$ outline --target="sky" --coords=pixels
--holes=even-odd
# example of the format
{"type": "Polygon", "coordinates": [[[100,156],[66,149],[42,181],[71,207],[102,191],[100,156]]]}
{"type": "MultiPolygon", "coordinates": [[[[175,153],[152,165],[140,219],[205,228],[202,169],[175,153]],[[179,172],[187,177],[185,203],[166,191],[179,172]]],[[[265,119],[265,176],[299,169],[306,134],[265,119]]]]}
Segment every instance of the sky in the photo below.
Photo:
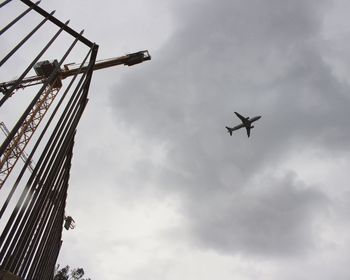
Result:
{"type": "Polygon", "coordinates": [[[153,60],[131,67],[116,67],[95,72],[90,89],[88,106],[78,127],[66,211],[76,222],[76,229],[63,232],[63,243],[58,263],[83,268],[90,279],[149,280],[201,279],[278,280],[331,279],[344,280],[350,278],[347,261],[350,257],[350,223],[348,218],[350,199],[348,184],[350,124],[347,117],[350,100],[350,53],[347,47],[350,43],[349,2],[344,0],[305,0],[285,1],[275,0],[223,1],[197,0],[67,1],[44,0],[40,6],[49,11],[56,9],[55,16],[62,20],[71,19],[70,27],[77,30],[85,29],[84,36],[100,45],[98,59],[113,57],[148,49],[153,60]],[[262,115],[248,139],[245,130],[235,131],[231,138],[224,127],[240,124],[235,111],[245,116],[262,115]]]}

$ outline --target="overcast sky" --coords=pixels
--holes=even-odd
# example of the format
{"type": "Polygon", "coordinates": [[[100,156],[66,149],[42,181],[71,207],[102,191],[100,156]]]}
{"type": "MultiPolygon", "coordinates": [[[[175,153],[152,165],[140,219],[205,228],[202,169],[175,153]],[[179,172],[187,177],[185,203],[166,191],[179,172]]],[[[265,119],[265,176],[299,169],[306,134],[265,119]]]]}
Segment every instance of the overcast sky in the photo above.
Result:
{"type": "Polygon", "coordinates": [[[350,40],[349,2],[345,0],[242,0],[220,1],[200,0],[67,1],[44,0],[40,6],[49,11],[56,9],[56,16],[63,21],[70,18],[70,26],[76,30],[85,29],[85,36],[100,45],[98,59],[113,57],[148,49],[153,59],[140,65],[102,70],[95,73],[90,90],[90,101],[79,126],[76,140],[66,212],[76,220],[76,229],[64,232],[59,264],[83,267],[91,279],[149,280],[158,279],[174,280],[211,279],[267,280],[350,279],[348,264],[350,256],[350,225],[348,215],[350,209],[349,174],[350,123],[348,116],[350,101],[350,54],[348,47],[350,40]],[[246,116],[262,115],[248,139],[244,130],[235,131],[231,138],[224,127],[240,124],[234,110],[246,116]]]}

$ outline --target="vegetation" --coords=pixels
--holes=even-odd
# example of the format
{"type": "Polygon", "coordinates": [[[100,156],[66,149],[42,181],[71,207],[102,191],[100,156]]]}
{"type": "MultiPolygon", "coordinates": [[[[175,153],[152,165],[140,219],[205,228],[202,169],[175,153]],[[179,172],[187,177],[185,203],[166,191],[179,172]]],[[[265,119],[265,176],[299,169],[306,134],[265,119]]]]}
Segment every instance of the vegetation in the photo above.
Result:
{"type": "Polygon", "coordinates": [[[83,268],[79,268],[71,269],[70,268],[68,265],[60,269],[58,264],[55,270],[55,274],[53,280],[92,280],[89,278],[83,278],[83,277],[85,273],[83,268]]]}

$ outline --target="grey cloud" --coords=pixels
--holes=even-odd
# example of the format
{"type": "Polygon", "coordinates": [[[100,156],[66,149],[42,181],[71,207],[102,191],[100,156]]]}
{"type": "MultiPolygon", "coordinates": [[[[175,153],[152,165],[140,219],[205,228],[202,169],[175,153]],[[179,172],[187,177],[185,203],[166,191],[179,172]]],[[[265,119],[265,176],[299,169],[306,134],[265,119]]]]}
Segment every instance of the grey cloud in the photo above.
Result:
{"type": "Polygon", "coordinates": [[[140,71],[135,72],[116,88],[112,98],[116,117],[139,131],[139,135],[158,143],[168,143],[167,161],[164,167],[153,180],[162,186],[164,193],[170,191],[182,194],[186,213],[196,237],[214,248],[228,252],[245,251],[249,253],[284,254],[295,254],[312,244],[313,234],[311,225],[318,209],[324,206],[321,192],[301,187],[292,180],[271,181],[272,186],[265,186],[270,191],[245,194],[250,188],[249,179],[260,174],[266,167],[275,166],[287,159],[288,155],[312,145],[341,152],[348,146],[348,126],[346,120],[348,97],[345,84],[339,82],[323,59],[318,46],[323,15],[327,1],[271,1],[223,1],[219,4],[209,1],[192,4],[181,2],[175,16],[181,24],[176,32],[159,52],[153,54],[153,60],[140,71]],[[264,115],[252,132],[252,137],[247,139],[244,131],[238,131],[234,137],[228,137],[223,127],[237,121],[233,116],[233,110],[247,115],[260,114],[264,115]],[[258,229],[267,234],[253,235],[258,229]],[[209,211],[207,216],[195,210],[209,211]]]}
{"type": "Polygon", "coordinates": [[[312,239],[316,242],[314,233],[315,229],[312,221],[320,211],[324,216],[327,202],[323,194],[298,182],[292,177],[288,175],[281,179],[275,179],[257,186],[259,190],[247,190],[233,194],[218,191],[219,195],[208,197],[204,200],[198,197],[192,202],[191,213],[193,220],[193,230],[199,241],[199,245],[205,248],[216,248],[225,252],[253,253],[258,255],[285,256],[304,254],[314,246],[312,239]]]}
{"type": "MultiPolygon", "coordinates": [[[[312,5],[313,1],[306,1],[289,4],[282,2],[270,1],[271,6],[256,0],[255,5],[243,4],[239,1],[233,1],[228,4],[210,6],[210,3],[200,5],[183,22],[190,22],[174,36],[161,52],[155,54],[150,66],[145,68],[118,89],[119,94],[113,99],[119,114],[129,122],[148,134],[154,134],[158,137],[176,138],[190,130],[200,129],[209,122],[217,121],[223,123],[225,117],[232,113],[233,108],[241,107],[243,111],[260,112],[274,118],[268,121],[275,127],[277,120],[290,121],[285,126],[292,124],[298,120],[294,116],[299,115],[301,110],[309,109],[306,113],[314,113],[314,117],[306,115],[304,123],[324,117],[333,118],[327,114],[320,115],[311,105],[330,102],[326,107],[331,108],[346,101],[339,93],[342,89],[318,54],[317,46],[307,41],[316,37],[321,20],[313,15],[319,8],[312,5]],[[266,96],[271,98],[269,105],[265,103],[266,96]],[[324,87],[330,80],[330,86],[324,87]],[[245,23],[240,25],[236,22],[245,23]]],[[[282,126],[278,126],[277,133],[287,130],[282,126]]],[[[313,123],[308,128],[316,127],[313,123]]],[[[268,133],[274,133],[272,128],[268,133]]]]}

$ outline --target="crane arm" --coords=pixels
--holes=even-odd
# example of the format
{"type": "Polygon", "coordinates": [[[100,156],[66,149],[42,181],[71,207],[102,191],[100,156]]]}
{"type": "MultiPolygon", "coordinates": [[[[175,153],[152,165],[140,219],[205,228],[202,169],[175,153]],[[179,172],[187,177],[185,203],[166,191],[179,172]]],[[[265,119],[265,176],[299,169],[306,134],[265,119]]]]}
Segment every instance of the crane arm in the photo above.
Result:
{"type": "MultiPolygon", "coordinates": [[[[16,89],[24,88],[30,86],[40,84],[43,82],[44,77],[40,76],[33,76],[23,79],[22,83],[20,83],[16,89]]],[[[6,93],[8,89],[12,87],[17,81],[18,80],[11,80],[11,81],[0,83],[0,93],[1,91],[4,95],[6,93]]]]}
{"type": "MultiPolygon", "coordinates": [[[[132,66],[143,62],[152,59],[148,52],[149,51],[145,50],[134,53],[128,54],[124,56],[108,59],[96,61],[95,65],[93,66],[93,70],[97,70],[119,65],[132,66]]],[[[43,83],[46,79],[52,72],[58,64],[57,60],[51,61],[46,60],[37,63],[34,67],[34,69],[37,75],[26,78],[18,85],[17,89],[39,84],[43,83]]],[[[61,80],[66,78],[77,74],[82,73],[87,69],[88,65],[84,65],[84,66],[80,68],[80,64],[66,64],[63,69],[60,70],[58,76],[54,83],[53,88],[60,88],[62,85],[61,80]]],[[[17,80],[13,80],[6,82],[0,83],[0,92],[5,94],[7,90],[17,82],[17,80]]]]}
{"type": "MultiPolygon", "coordinates": [[[[143,50],[145,51],[141,51],[123,56],[114,58],[96,61],[95,65],[93,66],[93,70],[97,70],[111,67],[123,64],[123,65],[127,66],[131,66],[137,64],[138,64],[151,59],[151,55],[150,57],[148,50],[143,50]]],[[[80,64],[74,64],[71,66],[72,64],[66,64],[60,74],[60,75],[62,79],[77,74],[79,70],[80,64]]],[[[81,67],[80,72],[84,72],[87,69],[88,65],[81,67]]]]}

